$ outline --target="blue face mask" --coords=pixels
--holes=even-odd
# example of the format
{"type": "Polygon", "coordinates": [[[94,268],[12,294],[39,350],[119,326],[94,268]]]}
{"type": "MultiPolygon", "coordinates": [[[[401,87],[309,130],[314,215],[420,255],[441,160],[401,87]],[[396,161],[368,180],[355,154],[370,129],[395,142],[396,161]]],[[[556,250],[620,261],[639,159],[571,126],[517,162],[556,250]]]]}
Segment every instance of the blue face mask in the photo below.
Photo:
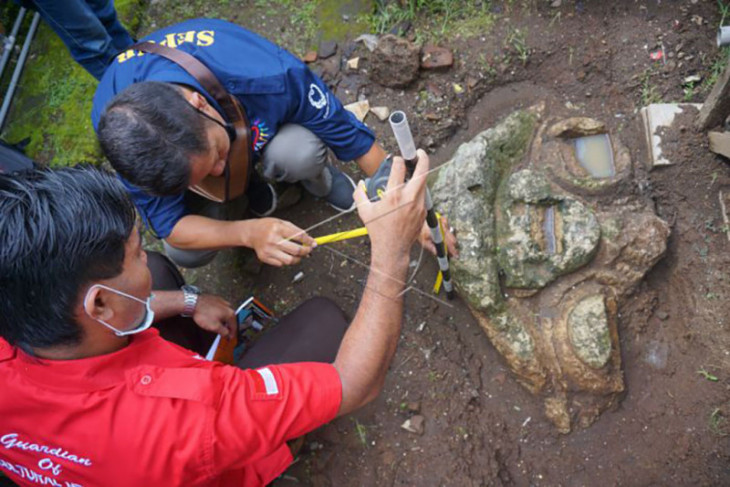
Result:
{"type": "Polygon", "coordinates": [[[101,288],[141,303],[145,305],[145,315],[141,323],[136,327],[130,330],[123,331],[119,330],[106,322],[90,315],[85,306],[84,309],[89,316],[113,331],[116,335],[121,337],[136,334],[147,330],[152,324],[154,320],[154,312],[150,306],[151,301],[154,297],[153,293],[146,300],[142,300],[136,297],[107,286],[99,284],[95,284],[88,289],[85,303],[89,296],[89,293],[95,288],[101,288]]]}

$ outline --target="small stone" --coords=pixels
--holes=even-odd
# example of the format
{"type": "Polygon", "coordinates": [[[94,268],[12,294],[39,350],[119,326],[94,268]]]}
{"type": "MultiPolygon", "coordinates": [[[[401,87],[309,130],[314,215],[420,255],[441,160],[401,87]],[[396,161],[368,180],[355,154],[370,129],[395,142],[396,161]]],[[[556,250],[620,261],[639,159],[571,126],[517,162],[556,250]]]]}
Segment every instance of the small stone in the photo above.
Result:
{"type": "Polygon", "coordinates": [[[419,48],[410,41],[388,34],[379,39],[374,55],[369,57],[370,79],[378,84],[389,87],[405,87],[412,83],[419,75],[419,48]]]}
{"type": "Polygon", "coordinates": [[[693,85],[701,81],[702,77],[698,75],[694,74],[696,75],[691,75],[684,78],[683,83],[684,85],[688,85],[692,84],[693,85]]]}
{"type": "Polygon", "coordinates": [[[424,118],[425,118],[430,121],[437,121],[441,119],[441,117],[437,114],[433,112],[428,112],[424,114],[424,118]]]}
{"type": "Polygon", "coordinates": [[[299,271],[294,277],[292,281],[292,283],[296,283],[304,279],[304,272],[299,271]]]}
{"type": "Polygon", "coordinates": [[[506,379],[506,374],[502,372],[500,372],[495,375],[492,380],[496,382],[501,385],[503,385],[505,383],[506,379]]]}
{"type": "Polygon", "coordinates": [[[400,426],[405,430],[415,434],[422,435],[425,430],[424,426],[425,418],[420,415],[416,415],[407,420],[400,426]]]}
{"type": "Polygon", "coordinates": [[[470,89],[472,89],[476,87],[479,82],[479,79],[474,77],[473,77],[469,76],[471,77],[467,77],[467,87],[470,89]]]}
{"type": "Polygon", "coordinates": [[[390,111],[388,107],[384,106],[379,106],[377,107],[371,107],[370,110],[381,122],[387,120],[390,114],[390,111]]]}
{"type": "Polygon", "coordinates": [[[417,401],[412,401],[414,402],[408,402],[406,406],[406,408],[409,412],[414,413],[420,413],[421,408],[421,404],[417,401]]]}
{"type": "Polygon", "coordinates": [[[421,58],[421,68],[431,70],[447,69],[453,65],[453,53],[448,49],[432,45],[427,45],[422,49],[421,58]]]}
{"type": "Polygon", "coordinates": [[[363,42],[368,50],[372,52],[377,47],[378,41],[378,37],[372,34],[363,34],[356,38],[353,42],[363,42]]]}
{"type": "Polygon", "coordinates": [[[668,319],[670,314],[665,311],[657,311],[656,315],[660,320],[664,321],[668,319]]]}
{"type": "Polygon", "coordinates": [[[336,53],[338,47],[337,42],[333,41],[326,41],[319,44],[318,54],[319,58],[324,59],[328,58],[332,56],[336,53]]]}
{"type": "Polygon", "coordinates": [[[318,55],[316,51],[309,51],[303,56],[302,61],[306,63],[311,63],[317,60],[318,56],[318,55]]]}
{"type": "Polygon", "coordinates": [[[551,4],[550,6],[553,8],[559,8],[562,4],[562,0],[554,0],[551,4]]]}
{"type": "Polygon", "coordinates": [[[344,108],[354,114],[361,123],[365,118],[370,108],[368,100],[364,100],[353,103],[344,106],[344,108]]]}
{"type": "Polygon", "coordinates": [[[356,57],[352,58],[347,61],[347,66],[349,69],[356,70],[358,69],[360,57],[356,57]]]}

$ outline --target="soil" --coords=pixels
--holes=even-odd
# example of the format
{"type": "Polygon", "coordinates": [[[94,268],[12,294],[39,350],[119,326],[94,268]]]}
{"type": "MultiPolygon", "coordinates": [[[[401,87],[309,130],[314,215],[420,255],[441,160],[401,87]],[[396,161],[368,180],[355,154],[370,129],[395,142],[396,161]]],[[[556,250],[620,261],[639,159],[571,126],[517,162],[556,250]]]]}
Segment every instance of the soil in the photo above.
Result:
{"type": "MultiPolygon", "coordinates": [[[[718,53],[713,38],[720,18],[715,1],[652,1],[566,2],[554,9],[546,0],[518,7],[509,2],[493,4],[499,20],[487,35],[467,38],[456,36],[440,44],[455,51],[455,66],[444,72],[422,72],[418,81],[406,89],[384,88],[366,77],[369,53],[362,44],[341,43],[337,56],[311,65],[329,82],[345,104],[367,96],[371,106],[383,105],[407,111],[420,146],[429,148],[436,165],[450,158],[456,147],[517,108],[544,101],[553,116],[588,116],[604,121],[631,151],[636,183],[615,196],[653,199],[658,214],[673,226],[667,252],[621,311],[620,334],[627,393],[616,410],[605,412],[592,427],[561,436],[543,415],[542,402],[518,384],[460,299],[448,303],[434,300],[430,291],[437,268],[435,260],[424,254],[413,284],[417,291],[408,292],[402,338],[382,394],[370,405],[349,417],[341,418],[308,435],[302,455],[275,485],[502,485],[535,486],[626,485],[730,485],[730,245],[722,227],[718,190],[730,191],[730,164],[709,152],[706,135],[695,132],[692,113],[684,113],[664,138],[671,141],[663,148],[676,165],[650,170],[638,109],[649,100],[701,101],[707,93],[686,91],[682,80],[691,74],[709,75],[709,66],[718,53]],[[525,32],[529,55],[524,63],[517,48],[504,42],[515,29],[525,32]],[[340,69],[342,46],[362,61],[358,73],[340,69]],[[426,418],[422,436],[403,430],[401,424],[416,413],[426,418]],[[649,53],[664,46],[665,60],[652,61],[649,53]],[[454,82],[464,90],[456,94],[454,82]]],[[[369,250],[366,238],[322,247],[298,267],[279,269],[263,266],[257,274],[239,274],[241,253],[223,252],[212,266],[188,276],[235,301],[253,293],[282,313],[309,297],[321,294],[335,299],[350,315],[354,314],[367,272],[369,250]],[[305,273],[302,281],[291,283],[298,272],[305,273]]],[[[323,203],[306,196],[298,205],[274,215],[294,222],[317,236],[360,226],[355,214],[312,227],[334,214],[323,203]]],[[[367,121],[388,149],[396,148],[386,124],[369,115],[367,121]]],[[[360,178],[353,165],[345,169],[360,178]]]]}

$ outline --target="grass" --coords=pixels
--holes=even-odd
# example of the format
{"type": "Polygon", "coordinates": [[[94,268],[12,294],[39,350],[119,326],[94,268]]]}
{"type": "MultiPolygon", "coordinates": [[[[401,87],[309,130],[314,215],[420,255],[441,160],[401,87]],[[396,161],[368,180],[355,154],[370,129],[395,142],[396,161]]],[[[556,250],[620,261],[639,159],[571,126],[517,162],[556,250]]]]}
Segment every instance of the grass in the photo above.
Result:
{"type": "Polygon", "coordinates": [[[652,69],[646,69],[641,77],[641,82],[640,99],[642,106],[647,106],[651,104],[658,103],[662,101],[661,95],[658,90],[657,86],[651,82],[651,78],[654,73],[652,69]]]}
{"type": "Polygon", "coordinates": [[[728,425],[728,420],[725,416],[720,408],[715,408],[710,414],[708,422],[709,428],[715,435],[720,436],[726,436],[730,435],[730,428],[728,425]]]}
{"type": "Polygon", "coordinates": [[[386,2],[382,0],[376,0],[374,11],[367,19],[373,33],[380,34],[390,32],[394,27],[408,23],[413,23],[417,40],[440,41],[447,37],[483,35],[489,32],[496,19],[490,10],[491,4],[487,1],[480,2],[473,0],[404,0],[400,2],[386,2]]]}
{"type": "Polygon", "coordinates": [[[359,440],[364,447],[368,446],[367,430],[366,426],[361,423],[355,418],[353,419],[355,426],[355,431],[357,435],[359,440]]]}

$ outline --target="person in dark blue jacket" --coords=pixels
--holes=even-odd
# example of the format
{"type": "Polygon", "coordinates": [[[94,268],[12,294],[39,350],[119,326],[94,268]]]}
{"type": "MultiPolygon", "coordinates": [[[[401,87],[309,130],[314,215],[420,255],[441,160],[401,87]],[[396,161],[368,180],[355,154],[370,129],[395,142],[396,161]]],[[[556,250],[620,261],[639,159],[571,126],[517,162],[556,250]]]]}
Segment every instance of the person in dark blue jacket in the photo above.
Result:
{"type": "MultiPolygon", "coordinates": [[[[244,219],[237,201],[220,205],[203,199],[187,189],[209,175],[222,175],[230,146],[223,112],[216,102],[185,69],[158,55],[128,49],[117,56],[100,81],[93,103],[92,120],[104,152],[128,188],[137,207],[156,234],[164,240],[166,252],[179,266],[192,267],[207,264],[221,248],[244,246],[253,248],[262,262],[277,266],[294,264],[311,251],[314,240],[292,223],[273,218],[244,219]],[[295,236],[301,244],[286,240],[295,236]]],[[[366,174],[372,174],[387,156],[370,129],[349,113],[321,80],[293,55],[263,38],[232,23],[211,19],[194,19],[159,30],[143,39],[188,52],[209,67],[228,92],[237,97],[246,111],[251,127],[254,159],[267,179],[288,182],[301,182],[304,188],[341,211],[353,208],[354,181],[327,161],[328,148],[341,160],[355,160],[366,174]]],[[[253,179],[247,194],[252,212],[267,217],[276,207],[274,188],[253,179]]]]}

